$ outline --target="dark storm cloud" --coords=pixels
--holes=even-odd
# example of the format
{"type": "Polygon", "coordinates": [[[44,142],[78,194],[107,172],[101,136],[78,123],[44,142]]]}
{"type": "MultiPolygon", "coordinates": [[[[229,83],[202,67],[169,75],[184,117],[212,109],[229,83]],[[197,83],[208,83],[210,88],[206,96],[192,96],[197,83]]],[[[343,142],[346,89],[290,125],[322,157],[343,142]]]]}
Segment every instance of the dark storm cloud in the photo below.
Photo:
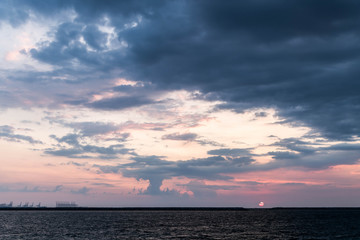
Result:
{"type": "Polygon", "coordinates": [[[227,106],[241,112],[243,108],[260,107],[276,107],[281,116],[293,121],[300,121],[318,130],[328,138],[347,139],[358,134],[360,126],[358,122],[360,101],[358,93],[359,85],[357,80],[360,49],[357,44],[359,7],[356,1],[330,1],[330,5],[319,2],[307,1],[288,2],[284,1],[229,1],[225,3],[214,1],[199,1],[190,5],[191,9],[185,19],[177,19],[175,14],[167,24],[157,19],[152,22],[151,33],[142,28],[134,29],[127,33],[132,52],[141,71],[129,74],[134,78],[152,81],[163,87],[184,88],[199,88],[205,93],[214,93],[221,99],[228,102],[227,106]],[[178,26],[175,20],[184,22],[194,20],[198,24],[178,26]]]}
{"type": "Polygon", "coordinates": [[[83,34],[84,38],[84,39],[89,45],[91,47],[96,50],[101,50],[105,48],[105,45],[107,41],[107,34],[104,33],[100,31],[99,30],[96,26],[90,25],[86,27],[83,34]]]}
{"type": "Polygon", "coordinates": [[[57,32],[55,38],[57,40],[50,43],[46,42],[41,44],[46,44],[46,51],[42,51],[40,52],[35,49],[30,49],[30,54],[35,58],[44,62],[57,65],[65,64],[67,60],[72,60],[75,56],[85,62],[89,63],[86,57],[87,52],[84,45],[78,43],[73,41],[77,39],[79,41],[80,36],[79,32],[82,28],[82,24],[68,23],[64,23],[58,26],[57,32]]]}
{"type": "MultiPolygon", "coordinates": [[[[62,23],[55,31],[55,39],[32,50],[30,55],[39,60],[71,69],[73,59],[90,68],[95,72],[121,68],[123,76],[133,80],[151,82],[161,89],[199,89],[202,93],[227,102],[220,108],[229,108],[239,112],[247,108],[274,107],[288,122],[301,122],[315,129],[328,138],[346,140],[359,135],[360,101],[359,92],[360,84],[357,78],[359,74],[360,50],[358,43],[360,19],[360,4],[356,1],[331,0],[325,3],[321,1],[260,1],[174,1],[170,2],[158,1],[55,1],[45,4],[41,1],[20,1],[23,6],[41,14],[49,16],[63,9],[71,9],[77,13],[76,21],[62,23]],[[119,41],[125,41],[128,46],[121,50],[105,50],[105,36],[96,26],[105,15],[114,27],[119,41]],[[137,27],[124,27],[137,19],[141,16],[142,20],[137,27]],[[90,52],[81,40],[95,50],[90,52]]],[[[89,104],[89,107],[111,110],[151,103],[151,101],[138,97],[138,99],[110,99],[89,104]]]]}
{"type": "Polygon", "coordinates": [[[119,97],[104,99],[93,102],[86,104],[89,107],[97,109],[110,110],[120,110],[133,107],[136,107],[149,104],[155,103],[155,101],[139,96],[131,96],[129,97],[119,97]]]}
{"type": "Polygon", "coordinates": [[[15,134],[14,132],[15,130],[16,129],[8,125],[2,125],[4,126],[0,126],[0,138],[9,141],[24,141],[33,144],[42,144],[42,142],[34,139],[30,136],[19,134],[15,134]]]}
{"type": "Polygon", "coordinates": [[[22,24],[28,19],[29,15],[28,11],[25,10],[27,9],[21,8],[14,8],[13,1],[5,0],[0,5],[0,20],[4,20],[11,24],[14,28],[22,24]]]}
{"type": "Polygon", "coordinates": [[[344,143],[340,144],[336,144],[329,147],[325,148],[325,150],[342,151],[359,151],[360,149],[360,144],[349,144],[344,143]]]}
{"type": "Polygon", "coordinates": [[[227,33],[231,30],[235,31],[235,35],[240,30],[257,38],[266,40],[271,39],[277,40],[280,39],[286,39],[296,37],[325,35],[325,36],[351,29],[359,23],[350,23],[345,20],[357,18],[360,5],[357,1],[327,1],[326,5],[324,2],[307,0],[301,1],[286,1],[282,0],[268,1],[261,0],[257,1],[241,1],[231,0],[220,4],[216,1],[200,1],[199,13],[205,18],[208,25],[219,31],[223,31],[227,33]]]}

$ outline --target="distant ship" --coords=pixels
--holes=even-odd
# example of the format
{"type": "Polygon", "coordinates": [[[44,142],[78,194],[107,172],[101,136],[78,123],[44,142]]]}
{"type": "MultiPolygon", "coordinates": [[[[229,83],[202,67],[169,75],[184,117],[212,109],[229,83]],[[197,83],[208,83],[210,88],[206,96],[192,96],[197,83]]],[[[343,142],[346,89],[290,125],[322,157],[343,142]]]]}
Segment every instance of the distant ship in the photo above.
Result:
{"type": "Polygon", "coordinates": [[[74,202],[62,201],[61,201],[57,201],[56,203],[56,207],[59,208],[75,208],[79,206],[74,202]]]}

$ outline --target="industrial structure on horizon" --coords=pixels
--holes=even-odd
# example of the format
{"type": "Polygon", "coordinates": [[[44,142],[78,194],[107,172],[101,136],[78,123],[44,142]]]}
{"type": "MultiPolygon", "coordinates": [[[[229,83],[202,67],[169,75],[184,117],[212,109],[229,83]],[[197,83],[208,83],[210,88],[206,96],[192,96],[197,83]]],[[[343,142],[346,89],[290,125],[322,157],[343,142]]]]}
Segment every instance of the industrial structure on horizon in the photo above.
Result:
{"type": "Polygon", "coordinates": [[[40,201],[39,204],[35,205],[34,206],[34,202],[31,204],[28,203],[30,202],[25,202],[23,205],[21,201],[20,204],[15,206],[13,206],[13,202],[11,201],[9,204],[3,203],[0,204],[0,208],[45,208],[45,206],[41,206],[41,205],[40,201]]]}
{"type": "Polygon", "coordinates": [[[13,206],[13,202],[12,201],[8,204],[4,203],[0,204],[0,208],[11,208],[13,206]]]}
{"type": "MultiPolygon", "coordinates": [[[[29,202],[25,202],[24,205],[21,201],[19,205],[15,205],[14,207],[12,200],[9,204],[5,203],[0,203],[0,209],[9,208],[48,208],[45,206],[41,206],[41,205],[40,201],[37,205],[34,205],[34,201],[32,204],[29,204],[29,202]]],[[[63,201],[57,201],[56,204],[56,208],[75,208],[79,207],[75,202],[63,201]]]]}

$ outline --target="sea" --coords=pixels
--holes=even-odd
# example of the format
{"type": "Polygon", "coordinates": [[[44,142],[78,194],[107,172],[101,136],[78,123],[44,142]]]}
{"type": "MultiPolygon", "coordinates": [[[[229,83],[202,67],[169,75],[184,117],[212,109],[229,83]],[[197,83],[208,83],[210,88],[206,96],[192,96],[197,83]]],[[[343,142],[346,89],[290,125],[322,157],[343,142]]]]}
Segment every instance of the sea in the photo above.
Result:
{"type": "Polygon", "coordinates": [[[35,211],[25,210],[0,210],[0,240],[33,239],[92,239],[219,239],[351,239],[360,239],[360,209],[356,208],[336,209],[332,208],[310,209],[268,209],[224,210],[218,209],[214,210],[208,209],[166,210],[168,209],[156,210],[149,209],[145,210],[84,210],[80,211],[74,210],[64,210],[60,211],[48,210],[35,211]]]}

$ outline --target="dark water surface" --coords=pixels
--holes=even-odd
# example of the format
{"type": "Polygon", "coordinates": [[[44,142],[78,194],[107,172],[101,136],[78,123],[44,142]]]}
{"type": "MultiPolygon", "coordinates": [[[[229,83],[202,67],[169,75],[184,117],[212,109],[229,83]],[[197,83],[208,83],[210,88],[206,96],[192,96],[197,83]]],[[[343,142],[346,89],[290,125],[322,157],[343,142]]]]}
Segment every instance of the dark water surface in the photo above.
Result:
{"type": "Polygon", "coordinates": [[[0,211],[0,239],[83,239],[360,239],[360,209],[263,209],[261,210],[235,211],[170,211],[166,210],[156,211],[63,211],[0,211]]]}

